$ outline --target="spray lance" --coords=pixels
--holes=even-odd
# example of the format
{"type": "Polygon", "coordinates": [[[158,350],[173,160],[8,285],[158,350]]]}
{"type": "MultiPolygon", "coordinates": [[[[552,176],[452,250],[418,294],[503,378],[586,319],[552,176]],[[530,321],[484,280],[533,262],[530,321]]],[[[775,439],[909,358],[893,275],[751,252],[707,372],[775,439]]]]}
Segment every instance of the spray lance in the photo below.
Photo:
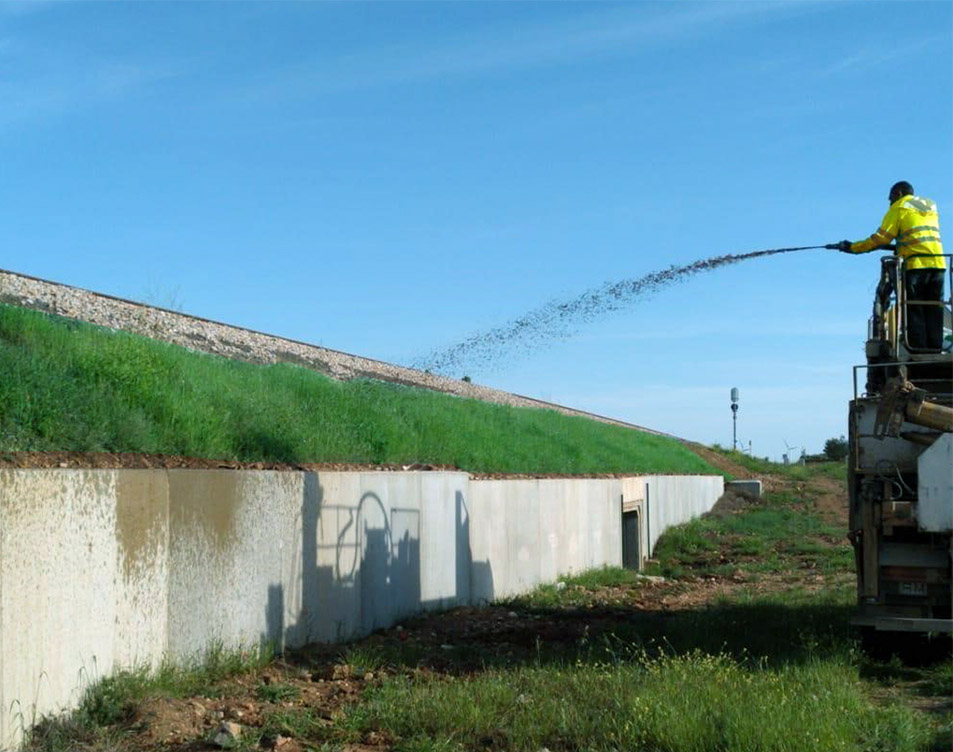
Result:
{"type": "MultiPolygon", "coordinates": [[[[847,239],[839,242],[816,247],[832,250],[836,250],[847,253],[853,254],[852,247],[853,243],[847,239]]],[[[896,247],[888,243],[873,247],[871,250],[875,250],[896,251],[896,247]]],[[[801,249],[793,249],[797,251],[801,249]]]]}
{"type": "Polygon", "coordinates": [[[851,241],[844,240],[837,243],[829,244],[822,246],[826,249],[833,250],[837,250],[843,252],[850,253],[852,244],[851,241]]]}

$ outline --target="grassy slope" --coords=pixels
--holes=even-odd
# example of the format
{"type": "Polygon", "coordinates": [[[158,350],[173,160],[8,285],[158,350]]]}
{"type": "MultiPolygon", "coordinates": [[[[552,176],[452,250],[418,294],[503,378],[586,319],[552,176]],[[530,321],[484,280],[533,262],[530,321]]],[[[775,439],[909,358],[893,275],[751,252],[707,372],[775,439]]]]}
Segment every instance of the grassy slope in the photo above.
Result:
{"type": "Polygon", "coordinates": [[[111,331],[0,304],[0,451],[54,450],[157,453],[247,461],[401,463],[419,462],[454,466],[476,472],[567,473],[716,473],[713,468],[675,440],[542,410],[509,408],[376,381],[338,382],[303,368],[285,365],[257,366],[205,355],[133,335],[111,331]]]}

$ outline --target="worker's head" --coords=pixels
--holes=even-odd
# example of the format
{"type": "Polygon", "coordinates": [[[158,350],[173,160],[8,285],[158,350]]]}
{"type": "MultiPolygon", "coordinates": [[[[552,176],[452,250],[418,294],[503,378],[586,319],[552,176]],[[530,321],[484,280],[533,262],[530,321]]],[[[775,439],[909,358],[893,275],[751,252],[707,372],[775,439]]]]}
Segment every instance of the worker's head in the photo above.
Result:
{"type": "Polygon", "coordinates": [[[910,195],[914,195],[914,190],[912,185],[906,181],[899,181],[891,187],[889,195],[889,201],[892,203],[905,196],[910,195]]]}

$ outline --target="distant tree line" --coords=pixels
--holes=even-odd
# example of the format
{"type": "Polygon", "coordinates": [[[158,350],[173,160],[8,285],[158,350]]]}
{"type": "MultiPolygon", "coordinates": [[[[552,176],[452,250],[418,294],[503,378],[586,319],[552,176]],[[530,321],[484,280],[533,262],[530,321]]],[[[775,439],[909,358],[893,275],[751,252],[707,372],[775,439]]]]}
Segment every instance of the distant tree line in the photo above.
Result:
{"type": "Polygon", "coordinates": [[[823,462],[830,461],[839,462],[845,460],[848,454],[848,442],[842,434],[839,438],[831,438],[826,441],[824,446],[823,453],[808,455],[804,458],[808,462],[823,462]]]}

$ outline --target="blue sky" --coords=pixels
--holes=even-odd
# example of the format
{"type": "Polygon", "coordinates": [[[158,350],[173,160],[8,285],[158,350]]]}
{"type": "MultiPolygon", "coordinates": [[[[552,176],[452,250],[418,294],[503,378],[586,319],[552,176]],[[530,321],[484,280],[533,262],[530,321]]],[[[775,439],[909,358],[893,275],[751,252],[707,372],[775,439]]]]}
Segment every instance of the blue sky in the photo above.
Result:
{"type": "MultiPolygon", "coordinates": [[[[904,178],[939,204],[942,224],[953,212],[953,8],[950,2],[459,2],[208,2],[204,3],[0,2],[0,267],[405,365],[556,298],[712,255],[858,239],[877,229],[891,183],[904,178]]],[[[466,375],[481,383],[606,414],[703,442],[731,444],[730,387],[741,391],[738,436],[758,455],[779,459],[787,444],[818,452],[827,438],[845,433],[852,366],[863,361],[863,341],[878,269],[877,257],[812,251],[745,262],[694,278],[532,351],[507,353],[490,367],[468,365],[466,375]]]]}

